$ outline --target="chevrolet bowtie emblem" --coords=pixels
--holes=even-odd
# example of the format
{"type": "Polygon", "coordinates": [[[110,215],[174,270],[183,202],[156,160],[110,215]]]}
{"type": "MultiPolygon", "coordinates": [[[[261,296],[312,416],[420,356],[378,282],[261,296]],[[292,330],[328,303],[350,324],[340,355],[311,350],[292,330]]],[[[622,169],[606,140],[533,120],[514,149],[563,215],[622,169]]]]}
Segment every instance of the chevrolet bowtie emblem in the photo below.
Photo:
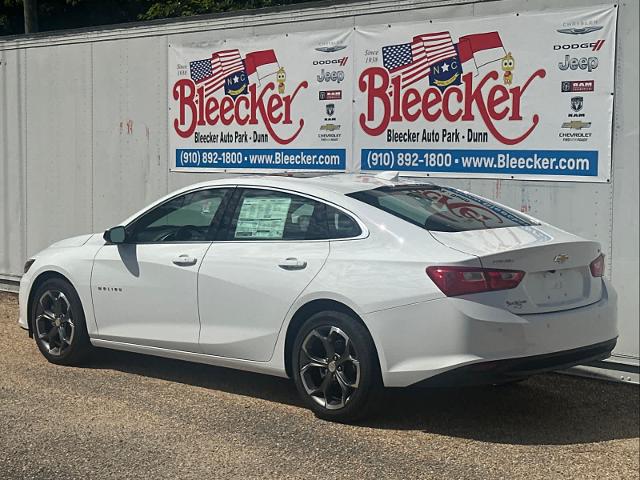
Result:
{"type": "Polygon", "coordinates": [[[573,120],[575,121],[565,122],[562,124],[562,128],[565,128],[581,130],[583,128],[590,128],[591,126],[591,122],[585,122],[578,120],[573,120]]]}
{"type": "Polygon", "coordinates": [[[565,254],[560,254],[555,256],[553,261],[556,263],[562,263],[566,262],[569,258],[569,256],[565,254]]]}

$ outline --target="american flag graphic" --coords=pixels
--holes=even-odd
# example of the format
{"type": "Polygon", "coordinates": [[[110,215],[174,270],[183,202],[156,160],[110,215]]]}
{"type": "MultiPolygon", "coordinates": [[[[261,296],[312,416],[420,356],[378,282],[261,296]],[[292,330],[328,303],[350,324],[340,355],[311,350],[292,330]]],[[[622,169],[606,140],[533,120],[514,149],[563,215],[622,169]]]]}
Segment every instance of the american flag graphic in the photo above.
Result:
{"type": "Polygon", "coordinates": [[[411,43],[387,46],[382,48],[383,66],[394,76],[400,76],[403,87],[407,87],[429,75],[431,65],[443,60],[457,56],[449,31],[437,33],[423,34],[414,37],[411,43]]]}
{"type": "Polygon", "coordinates": [[[199,60],[190,62],[190,75],[192,80],[197,84],[203,83],[205,87],[205,94],[208,94],[220,88],[224,85],[225,78],[232,74],[244,70],[244,65],[238,49],[215,52],[210,59],[199,60]]]}

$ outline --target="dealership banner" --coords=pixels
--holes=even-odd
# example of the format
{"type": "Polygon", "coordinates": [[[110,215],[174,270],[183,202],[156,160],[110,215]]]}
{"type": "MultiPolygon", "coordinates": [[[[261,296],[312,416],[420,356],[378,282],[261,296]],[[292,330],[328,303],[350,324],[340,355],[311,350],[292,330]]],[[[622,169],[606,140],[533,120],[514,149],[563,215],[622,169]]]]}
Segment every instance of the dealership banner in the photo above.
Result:
{"type": "Polygon", "coordinates": [[[610,181],[617,8],[613,5],[586,8],[360,27],[354,29],[261,36],[206,43],[169,45],[169,140],[172,169],[186,171],[399,171],[406,175],[600,182],[610,181]]]}
{"type": "Polygon", "coordinates": [[[352,97],[353,69],[352,46],[353,29],[337,31],[324,31],[263,36],[180,45],[169,44],[169,140],[172,169],[182,171],[345,171],[347,161],[352,155],[352,97]]]}
{"type": "Polygon", "coordinates": [[[612,6],[577,10],[514,14],[502,16],[377,26],[358,29],[355,46],[357,85],[355,100],[354,152],[362,170],[392,170],[422,174],[480,177],[585,181],[607,181],[610,176],[616,9],[612,6]]]}

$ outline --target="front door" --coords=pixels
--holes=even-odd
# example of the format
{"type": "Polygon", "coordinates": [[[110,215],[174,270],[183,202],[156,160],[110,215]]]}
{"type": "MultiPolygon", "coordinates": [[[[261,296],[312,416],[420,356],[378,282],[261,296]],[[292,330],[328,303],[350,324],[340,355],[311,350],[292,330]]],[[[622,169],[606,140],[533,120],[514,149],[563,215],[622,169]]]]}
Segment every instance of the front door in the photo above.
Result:
{"type": "Polygon", "coordinates": [[[102,339],[186,351],[197,352],[200,324],[198,315],[197,292],[198,271],[209,247],[230,190],[225,188],[195,190],[178,196],[150,210],[128,226],[126,243],[117,245],[105,244],[95,257],[91,282],[94,309],[98,327],[98,337],[102,339]]]}
{"type": "Polygon", "coordinates": [[[271,358],[280,329],[291,306],[323,266],[329,252],[329,242],[327,238],[325,209],[323,204],[309,198],[275,190],[259,189],[245,189],[237,196],[235,211],[225,227],[225,237],[213,243],[206,255],[200,270],[198,285],[201,325],[200,346],[204,353],[233,358],[260,361],[266,361],[271,358]]]}

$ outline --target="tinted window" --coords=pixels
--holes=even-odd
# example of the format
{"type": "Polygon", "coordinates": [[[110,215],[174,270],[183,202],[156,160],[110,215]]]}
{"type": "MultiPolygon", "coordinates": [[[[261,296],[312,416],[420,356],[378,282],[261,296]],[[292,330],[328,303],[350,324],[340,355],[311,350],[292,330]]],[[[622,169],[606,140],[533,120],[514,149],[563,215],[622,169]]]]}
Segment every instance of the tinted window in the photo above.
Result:
{"type": "Polygon", "coordinates": [[[326,206],[326,214],[328,227],[329,237],[333,239],[350,238],[359,236],[362,232],[356,221],[348,215],[330,206],[326,206]]]}
{"type": "Polygon", "coordinates": [[[246,189],[242,193],[229,229],[229,240],[314,240],[327,238],[327,233],[324,204],[307,198],[276,191],[255,189],[246,189]]]}
{"type": "Polygon", "coordinates": [[[413,186],[384,187],[348,194],[350,196],[394,215],[427,230],[449,232],[489,229],[495,228],[533,225],[530,220],[512,212],[495,203],[452,188],[429,185],[411,185],[413,186]]]}
{"type": "Polygon", "coordinates": [[[193,192],[176,197],[155,208],[138,219],[130,230],[130,238],[132,242],[203,241],[211,238],[210,229],[213,221],[220,209],[228,189],[211,189],[193,192]]]}

